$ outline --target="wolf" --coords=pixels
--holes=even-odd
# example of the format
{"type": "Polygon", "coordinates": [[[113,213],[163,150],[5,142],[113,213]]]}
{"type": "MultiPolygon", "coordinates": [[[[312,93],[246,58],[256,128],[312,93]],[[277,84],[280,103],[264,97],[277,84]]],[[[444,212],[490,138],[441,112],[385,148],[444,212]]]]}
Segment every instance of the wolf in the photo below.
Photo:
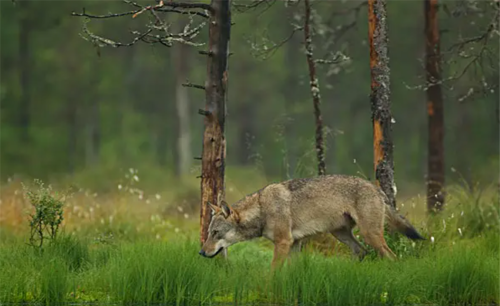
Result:
{"type": "Polygon", "coordinates": [[[317,233],[330,233],[350,248],[354,256],[362,260],[367,251],[352,234],[353,227],[358,226],[361,235],[366,243],[375,249],[380,257],[393,260],[398,258],[388,246],[383,236],[385,220],[394,229],[413,240],[424,239],[413,226],[390,205],[387,197],[381,188],[369,181],[356,176],[340,175],[326,175],[317,177],[294,179],[268,185],[231,205],[222,200],[218,205],[208,204],[212,211],[212,218],[208,230],[208,236],[199,253],[203,257],[213,258],[223,250],[236,243],[260,237],[264,237],[274,242],[274,253],[271,267],[275,267],[286,259],[292,251],[299,251],[301,240],[317,233]]]}

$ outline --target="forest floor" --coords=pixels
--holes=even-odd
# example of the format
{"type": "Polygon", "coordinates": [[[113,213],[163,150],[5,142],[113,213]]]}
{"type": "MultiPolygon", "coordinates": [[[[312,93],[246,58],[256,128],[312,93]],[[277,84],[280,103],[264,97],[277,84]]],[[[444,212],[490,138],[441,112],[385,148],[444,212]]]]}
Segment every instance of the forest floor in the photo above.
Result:
{"type": "MultiPolygon", "coordinates": [[[[272,244],[263,239],[237,244],[229,249],[227,261],[220,256],[213,259],[202,258],[199,254],[198,230],[199,224],[196,204],[190,204],[189,193],[183,192],[184,199],[173,193],[149,194],[130,184],[117,185],[117,192],[98,195],[88,190],[77,190],[70,196],[61,196],[64,203],[64,218],[58,237],[53,241],[46,240],[42,248],[29,246],[30,228],[27,214],[30,210],[30,204],[20,183],[12,181],[2,187],[0,198],[0,303],[99,303],[174,304],[178,305],[231,303],[276,304],[380,305],[457,304],[500,304],[500,257],[498,192],[494,186],[467,188],[456,186],[448,189],[446,210],[434,217],[427,217],[424,213],[425,201],[420,197],[409,198],[399,202],[404,213],[428,240],[413,242],[399,235],[386,237],[389,245],[400,258],[396,263],[378,259],[372,250],[363,262],[353,260],[348,248],[332,239],[317,239],[291,263],[276,271],[271,271],[272,244]]],[[[136,181],[132,172],[131,181],[136,181]]]]}

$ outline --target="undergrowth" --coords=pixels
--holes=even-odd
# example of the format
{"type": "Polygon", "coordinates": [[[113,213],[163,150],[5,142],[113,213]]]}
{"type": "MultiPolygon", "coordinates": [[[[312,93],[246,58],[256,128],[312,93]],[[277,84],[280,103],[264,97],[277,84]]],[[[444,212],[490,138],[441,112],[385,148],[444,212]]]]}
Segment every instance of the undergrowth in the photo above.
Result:
{"type": "Polygon", "coordinates": [[[190,305],[195,304],[237,303],[358,305],[463,304],[472,305],[500,303],[499,293],[499,237],[500,223],[497,191],[494,187],[480,188],[450,187],[447,193],[446,210],[436,216],[425,218],[412,212],[407,216],[426,240],[414,242],[401,235],[385,232],[386,241],[399,258],[395,263],[379,259],[372,249],[363,262],[352,260],[350,250],[330,237],[320,248],[306,250],[293,258],[289,264],[274,272],[269,268],[272,257],[272,243],[263,239],[238,244],[230,247],[228,261],[219,256],[209,260],[198,255],[199,247],[197,240],[198,219],[189,215],[184,206],[173,206],[169,214],[161,215],[163,196],[148,195],[135,186],[120,185],[130,198],[100,198],[86,191],[78,193],[68,202],[62,229],[44,248],[43,252],[26,244],[30,229],[27,216],[21,217],[15,208],[22,203],[22,195],[2,196],[2,214],[20,219],[3,219],[0,228],[0,303],[37,302],[47,304],[70,302],[125,303],[190,305]]]}
{"type": "Polygon", "coordinates": [[[392,305],[433,303],[442,304],[474,304],[499,302],[499,255],[498,250],[492,250],[490,244],[497,236],[485,234],[482,238],[460,241],[454,244],[441,244],[422,248],[418,257],[409,256],[395,262],[369,258],[361,262],[354,261],[348,256],[327,257],[317,253],[304,253],[293,257],[288,265],[274,272],[270,268],[272,250],[251,242],[239,244],[230,249],[228,260],[222,258],[208,259],[198,255],[199,244],[195,241],[183,240],[164,242],[122,243],[115,245],[95,244],[68,236],[61,236],[42,253],[21,244],[0,245],[0,302],[41,302],[45,303],[74,302],[164,303],[182,305],[197,303],[205,304],[221,302],[242,303],[292,303],[342,305],[388,304],[392,305]]]}

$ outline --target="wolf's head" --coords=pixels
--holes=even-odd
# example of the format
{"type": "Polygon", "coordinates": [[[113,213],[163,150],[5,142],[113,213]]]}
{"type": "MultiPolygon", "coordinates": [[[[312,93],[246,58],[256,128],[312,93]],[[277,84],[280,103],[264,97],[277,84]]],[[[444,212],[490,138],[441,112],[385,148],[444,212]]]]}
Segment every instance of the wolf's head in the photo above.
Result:
{"type": "Polygon", "coordinates": [[[220,207],[210,204],[209,205],[212,210],[213,216],[208,229],[208,236],[199,253],[202,256],[210,258],[214,257],[224,249],[238,242],[245,240],[244,236],[239,229],[240,217],[238,211],[232,208],[223,200],[220,207]]]}

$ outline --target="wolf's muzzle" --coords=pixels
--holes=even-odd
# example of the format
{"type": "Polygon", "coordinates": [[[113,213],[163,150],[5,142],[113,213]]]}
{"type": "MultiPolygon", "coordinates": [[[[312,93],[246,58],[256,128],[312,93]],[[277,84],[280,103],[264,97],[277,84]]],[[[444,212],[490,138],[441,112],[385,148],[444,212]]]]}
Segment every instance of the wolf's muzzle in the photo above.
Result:
{"type": "Polygon", "coordinates": [[[220,248],[219,248],[217,252],[216,252],[212,255],[209,256],[209,254],[208,256],[204,250],[200,250],[199,254],[203,256],[208,258],[212,258],[219,254],[223,249],[222,247],[220,248]]]}

